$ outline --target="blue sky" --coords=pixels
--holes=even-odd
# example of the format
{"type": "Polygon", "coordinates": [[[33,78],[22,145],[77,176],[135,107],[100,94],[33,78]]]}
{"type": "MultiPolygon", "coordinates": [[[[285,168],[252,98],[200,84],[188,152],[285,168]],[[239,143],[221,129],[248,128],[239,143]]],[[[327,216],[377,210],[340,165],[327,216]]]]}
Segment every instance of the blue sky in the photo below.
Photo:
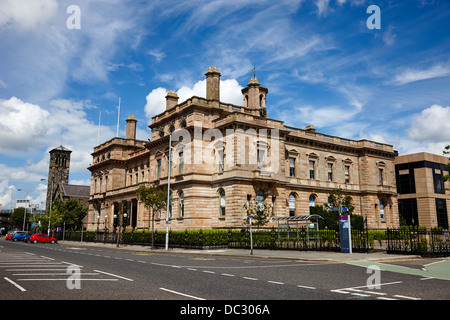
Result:
{"type": "Polygon", "coordinates": [[[138,139],[149,138],[148,124],[152,116],[164,110],[164,97],[167,90],[176,90],[182,100],[194,95],[205,96],[204,74],[209,66],[217,66],[221,73],[221,101],[242,105],[241,87],[245,87],[253,73],[249,71],[256,65],[256,75],[261,85],[269,89],[267,100],[269,117],[285,121],[286,125],[302,128],[312,124],[320,132],[352,139],[368,139],[391,144],[402,154],[424,151],[441,154],[445,145],[450,143],[450,2],[443,0],[373,1],[353,0],[220,1],[202,0],[195,1],[43,0],[0,0],[0,201],[6,209],[17,199],[24,199],[27,191],[32,203],[39,204],[45,199],[47,174],[49,156],[48,151],[62,144],[73,151],[69,183],[88,184],[91,177],[87,167],[91,162],[91,153],[98,140],[103,142],[116,136],[119,97],[121,97],[119,136],[124,136],[125,120],[130,113],[138,118],[138,139]],[[371,14],[366,12],[370,4],[380,7],[381,29],[368,29],[366,23],[371,14]],[[66,24],[74,12],[66,9],[75,4],[80,10],[80,29],[69,29],[66,24]],[[101,111],[101,125],[98,131],[101,111]]]}

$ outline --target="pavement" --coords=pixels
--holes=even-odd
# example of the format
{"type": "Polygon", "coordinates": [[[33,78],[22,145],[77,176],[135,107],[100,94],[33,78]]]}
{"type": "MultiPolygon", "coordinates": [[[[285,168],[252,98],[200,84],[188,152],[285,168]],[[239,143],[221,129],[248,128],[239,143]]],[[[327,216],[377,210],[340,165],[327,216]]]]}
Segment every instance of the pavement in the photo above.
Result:
{"type": "Polygon", "coordinates": [[[192,249],[169,248],[167,251],[162,248],[152,250],[149,246],[133,245],[119,245],[97,242],[58,241],[59,244],[70,246],[84,246],[110,248],[142,252],[148,252],[172,254],[204,255],[223,256],[229,256],[253,258],[279,259],[305,261],[327,262],[340,263],[354,262],[373,261],[387,261],[407,259],[420,258],[420,255],[406,255],[388,254],[384,251],[380,251],[369,253],[345,253],[337,252],[315,251],[281,250],[270,250],[254,249],[252,254],[250,249],[230,249],[226,248],[220,249],[204,249],[200,250],[192,249]]]}

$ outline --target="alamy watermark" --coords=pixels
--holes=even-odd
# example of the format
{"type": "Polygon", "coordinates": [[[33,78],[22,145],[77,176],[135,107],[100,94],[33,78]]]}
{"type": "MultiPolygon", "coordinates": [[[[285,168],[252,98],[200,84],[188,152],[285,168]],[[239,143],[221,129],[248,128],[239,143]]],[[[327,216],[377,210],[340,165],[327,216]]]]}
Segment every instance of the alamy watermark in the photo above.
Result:
{"type": "Polygon", "coordinates": [[[174,164],[217,165],[223,168],[224,165],[230,166],[239,165],[257,165],[257,169],[264,174],[271,174],[279,171],[280,154],[279,129],[229,129],[221,130],[214,128],[204,130],[201,122],[197,121],[194,124],[193,137],[189,130],[182,128],[172,132],[173,151],[172,160],[174,164]]]}
{"type": "Polygon", "coordinates": [[[66,285],[69,290],[77,289],[81,289],[81,270],[79,266],[75,265],[71,265],[66,269],[66,274],[70,276],[66,279],[66,285]]]}
{"type": "Polygon", "coordinates": [[[71,30],[76,29],[81,29],[81,10],[79,6],[75,5],[71,5],[67,8],[66,13],[71,15],[67,18],[66,23],[67,28],[71,30]]]}
{"type": "Polygon", "coordinates": [[[374,289],[381,289],[381,272],[380,268],[376,265],[370,265],[369,267],[368,265],[366,272],[367,274],[371,274],[368,278],[366,282],[366,284],[367,288],[371,290],[374,289]]]}
{"type": "Polygon", "coordinates": [[[367,8],[366,13],[372,15],[367,19],[366,24],[367,28],[371,30],[376,29],[381,29],[381,11],[379,6],[375,5],[371,5],[367,8]]]}

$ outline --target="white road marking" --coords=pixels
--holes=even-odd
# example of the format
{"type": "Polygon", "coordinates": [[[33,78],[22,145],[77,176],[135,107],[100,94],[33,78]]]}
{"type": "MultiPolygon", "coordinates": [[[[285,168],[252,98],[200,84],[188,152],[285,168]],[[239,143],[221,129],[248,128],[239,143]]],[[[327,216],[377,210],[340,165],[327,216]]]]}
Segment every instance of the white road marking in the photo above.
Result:
{"type": "Polygon", "coordinates": [[[4,279],[12,284],[16,287],[23,292],[24,292],[27,290],[25,289],[13,281],[6,277],[4,277],[4,279]]]}
{"type": "Polygon", "coordinates": [[[199,297],[198,297],[190,295],[175,291],[164,288],[158,288],[161,290],[165,291],[179,295],[191,298],[198,300],[207,300],[199,297]]]}
{"type": "Polygon", "coordinates": [[[135,280],[131,279],[117,275],[110,273],[105,272],[103,271],[95,270],[93,271],[108,275],[123,279],[129,281],[133,281],[135,280]]]}

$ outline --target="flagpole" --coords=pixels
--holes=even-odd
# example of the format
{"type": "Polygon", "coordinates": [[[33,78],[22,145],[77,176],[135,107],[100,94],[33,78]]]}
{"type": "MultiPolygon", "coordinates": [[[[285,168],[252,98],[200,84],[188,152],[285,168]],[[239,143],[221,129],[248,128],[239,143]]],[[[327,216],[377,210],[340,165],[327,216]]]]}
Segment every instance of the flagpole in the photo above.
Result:
{"type": "Polygon", "coordinates": [[[97,145],[99,145],[99,139],[100,131],[101,115],[101,109],[100,107],[99,117],[98,132],[97,145]]]}
{"type": "Polygon", "coordinates": [[[119,137],[119,125],[120,113],[120,109],[121,97],[119,97],[119,103],[118,112],[117,127],[117,132],[116,137],[119,137]]]}

